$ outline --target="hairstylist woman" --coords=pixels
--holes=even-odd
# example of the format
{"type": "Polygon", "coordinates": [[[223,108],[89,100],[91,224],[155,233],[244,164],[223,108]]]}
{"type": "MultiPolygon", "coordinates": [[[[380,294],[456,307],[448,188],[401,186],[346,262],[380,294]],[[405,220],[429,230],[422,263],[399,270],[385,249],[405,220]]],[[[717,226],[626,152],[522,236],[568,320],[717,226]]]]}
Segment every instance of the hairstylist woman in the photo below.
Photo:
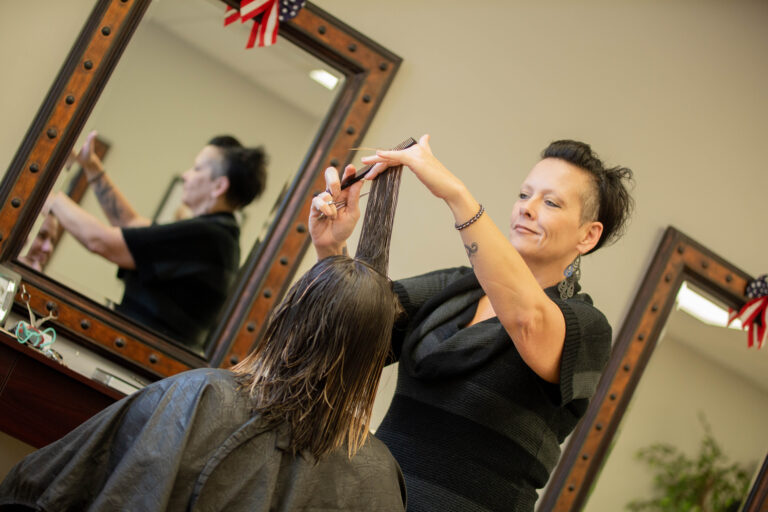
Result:
{"type": "MultiPolygon", "coordinates": [[[[410,511],[533,511],[538,489],[544,486],[560,455],[560,445],[584,413],[609,356],[612,330],[604,317],[578,285],[580,258],[620,236],[633,205],[624,182],[632,179],[629,168],[606,168],[586,143],[560,140],[549,145],[523,182],[511,213],[509,238],[503,235],[464,184],[433,156],[426,134],[418,144],[402,151],[379,151],[362,162],[376,165],[370,174],[371,179],[389,166],[404,164],[437,197],[446,201],[472,266],[442,270],[396,282],[394,288],[407,315],[393,333],[392,348],[399,365],[397,388],[391,406],[376,435],[388,445],[405,474],[410,511]]],[[[314,199],[333,223],[353,223],[357,220],[323,201],[344,199],[333,173],[327,173],[329,192],[314,199]]],[[[312,236],[319,256],[343,253],[350,228],[336,227],[337,238],[312,236]]]]}

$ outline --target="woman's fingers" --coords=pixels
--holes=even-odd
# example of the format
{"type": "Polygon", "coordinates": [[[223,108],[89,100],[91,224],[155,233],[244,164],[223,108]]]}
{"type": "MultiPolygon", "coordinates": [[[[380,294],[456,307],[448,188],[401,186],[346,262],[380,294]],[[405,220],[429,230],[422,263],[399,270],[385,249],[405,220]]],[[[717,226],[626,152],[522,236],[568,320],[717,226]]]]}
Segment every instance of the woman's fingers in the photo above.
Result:
{"type": "Polygon", "coordinates": [[[361,190],[364,184],[364,180],[360,180],[350,186],[347,190],[348,194],[346,200],[346,205],[347,213],[353,216],[359,216],[359,201],[361,190]]]}
{"type": "Polygon", "coordinates": [[[400,164],[374,154],[373,156],[363,157],[362,160],[366,165],[373,165],[372,169],[366,174],[365,179],[368,180],[372,180],[387,169],[400,164]]]}
{"type": "Polygon", "coordinates": [[[81,165],[86,162],[90,159],[94,152],[95,142],[95,137],[97,136],[97,132],[95,130],[90,132],[87,136],[85,141],[79,153],[79,158],[81,165]]]}
{"type": "MultiPolygon", "coordinates": [[[[350,164],[349,163],[344,170],[341,181],[343,182],[355,176],[356,172],[356,169],[354,165],[350,164]]],[[[334,197],[336,197],[336,194],[334,194],[334,197]]],[[[339,190],[340,192],[340,188],[339,186],[339,190]]]]}
{"type": "MultiPolygon", "coordinates": [[[[338,172],[335,167],[328,167],[325,172],[325,178],[327,189],[313,198],[311,205],[312,207],[311,216],[319,216],[320,213],[332,219],[336,219],[338,212],[335,202],[344,201],[352,213],[357,210],[358,203],[362,182],[356,183],[346,190],[342,192],[338,172]]],[[[352,177],[356,174],[356,169],[354,165],[348,165],[345,169],[342,178],[342,180],[352,177]]]]}
{"type": "Polygon", "coordinates": [[[340,186],[339,173],[335,167],[328,167],[325,171],[326,191],[331,194],[331,196],[335,197],[341,192],[340,186]]]}
{"type": "MultiPolygon", "coordinates": [[[[346,202],[347,211],[351,214],[357,213],[360,192],[364,182],[361,180],[352,185],[343,192],[346,197],[337,197],[337,200],[342,200],[346,202]]],[[[356,172],[355,166],[350,164],[345,169],[342,179],[343,182],[355,176],[356,172]]]]}
{"type": "Polygon", "coordinates": [[[314,197],[311,204],[311,208],[310,217],[318,217],[321,213],[329,218],[336,218],[337,210],[333,202],[333,198],[328,192],[324,192],[314,197]]]}

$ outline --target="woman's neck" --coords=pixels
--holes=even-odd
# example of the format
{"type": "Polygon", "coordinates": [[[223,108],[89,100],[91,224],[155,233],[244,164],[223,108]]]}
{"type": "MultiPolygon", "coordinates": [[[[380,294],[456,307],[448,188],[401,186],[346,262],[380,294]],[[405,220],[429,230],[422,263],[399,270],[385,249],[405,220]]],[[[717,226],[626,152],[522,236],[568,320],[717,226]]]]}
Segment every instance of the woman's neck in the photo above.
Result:
{"type": "Polygon", "coordinates": [[[542,288],[545,289],[558,284],[565,278],[564,271],[565,269],[572,260],[570,260],[566,263],[559,261],[555,262],[549,261],[550,262],[530,261],[526,260],[526,263],[537,281],[542,288]]]}
{"type": "Polygon", "coordinates": [[[209,214],[222,213],[233,213],[234,209],[225,201],[220,198],[217,200],[207,205],[204,205],[195,211],[193,212],[195,217],[209,214]]]}

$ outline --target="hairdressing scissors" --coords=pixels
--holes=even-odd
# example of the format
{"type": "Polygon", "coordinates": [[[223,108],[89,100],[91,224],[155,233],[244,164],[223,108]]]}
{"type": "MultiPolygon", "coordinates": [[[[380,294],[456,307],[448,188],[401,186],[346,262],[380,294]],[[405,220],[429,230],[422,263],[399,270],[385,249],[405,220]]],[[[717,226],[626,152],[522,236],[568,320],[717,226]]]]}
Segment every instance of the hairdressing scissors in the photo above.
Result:
{"type": "MultiPolygon", "coordinates": [[[[343,208],[347,206],[347,202],[346,200],[342,200],[340,201],[328,201],[327,204],[331,205],[331,204],[335,206],[337,210],[343,208]]],[[[326,218],[326,216],[322,213],[321,212],[317,218],[322,219],[326,218]]],[[[360,195],[359,197],[367,196],[370,192],[366,192],[361,194],[360,195]]]]}

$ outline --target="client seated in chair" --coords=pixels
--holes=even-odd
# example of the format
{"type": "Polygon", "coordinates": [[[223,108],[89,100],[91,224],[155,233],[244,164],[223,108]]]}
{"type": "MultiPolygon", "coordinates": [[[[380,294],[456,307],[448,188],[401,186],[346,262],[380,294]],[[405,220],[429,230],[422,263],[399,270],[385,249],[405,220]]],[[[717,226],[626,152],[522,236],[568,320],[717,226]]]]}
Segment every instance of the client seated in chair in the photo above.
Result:
{"type": "MultiPolygon", "coordinates": [[[[0,486],[0,510],[112,511],[207,510],[248,511],[339,510],[404,511],[405,489],[401,471],[384,444],[368,434],[372,407],[381,371],[389,350],[389,339],[400,307],[385,271],[394,209],[391,199],[399,183],[399,172],[390,172],[375,181],[356,259],[336,255],[320,260],[290,289],[269,320],[263,340],[247,358],[231,370],[208,368],[196,369],[156,382],[112,405],[58,441],[20,461],[0,486]]],[[[333,217],[321,219],[315,209],[310,222],[335,222],[333,217]]],[[[357,215],[357,203],[347,205],[343,215],[357,215]]]]}

